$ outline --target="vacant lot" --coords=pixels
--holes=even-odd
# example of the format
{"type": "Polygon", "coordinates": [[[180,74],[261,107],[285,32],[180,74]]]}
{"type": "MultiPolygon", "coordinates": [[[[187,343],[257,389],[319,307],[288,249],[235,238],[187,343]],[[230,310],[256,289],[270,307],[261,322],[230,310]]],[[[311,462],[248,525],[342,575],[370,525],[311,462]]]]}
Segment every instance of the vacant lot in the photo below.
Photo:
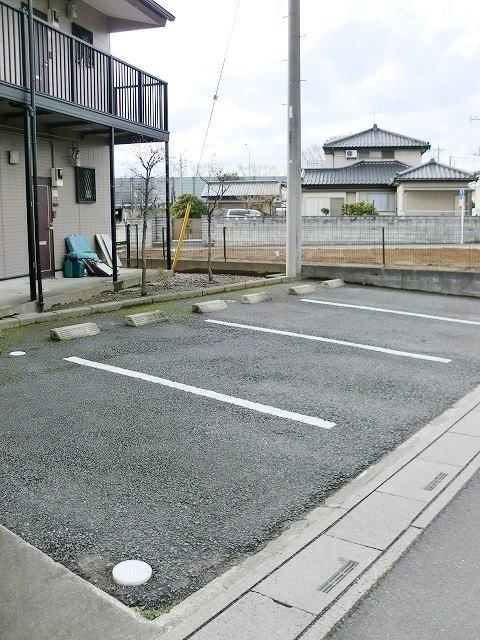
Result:
{"type": "MultiPolygon", "coordinates": [[[[480,247],[476,246],[456,247],[426,247],[385,248],[385,262],[382,247],[314,248],[303,248],[303,262],[311,264],[332,264],[374,266],[385,266],[389,268],[404,268],[449,269],[463,271],[480,271],[480,247]]],[[[285,263],[285,248],[245,247],[231,248],[227,247],[226,255],[227,261],[281,263],[285,263]]],[[[207,260],[207,248],[184,249],[180,258],[192,260],[207,260]]],[[[214,260],[225,260],[224,248],[215,248],[212,253],[214,260]]],[[[161,259],[163,255],[162,250],[153,249],[148,252],[148,257],[161,259]]]]}

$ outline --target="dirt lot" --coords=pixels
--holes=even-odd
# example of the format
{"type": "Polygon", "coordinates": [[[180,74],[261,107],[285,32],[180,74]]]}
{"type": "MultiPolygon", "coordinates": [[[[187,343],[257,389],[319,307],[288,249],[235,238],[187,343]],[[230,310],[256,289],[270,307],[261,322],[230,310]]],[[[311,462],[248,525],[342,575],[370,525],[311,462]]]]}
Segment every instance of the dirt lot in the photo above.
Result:
{"type": "MultiPolygon", "coordinates": [[[[480,247],[475,246],[466,248],[451,247],[387,248],[385,254],[385,267],[390,268],[401,268],[406,267],[421,268],[450,269],[464,271],[475,271],[480,270],[480,247]]],[[[353,248],[308,248],[303,250],[303,262],[311,264],[332,264],[378,266],[383,266],[382,248],[359,247],[353,248]]],[[[258,247],[227,248],[227,261],[285,263],[285,250],[281,249],[258,247]]],[[[207,255],[206,248],[183,251],[182,258],[193,260],[205,260],[207,255]]],[[[217,248],[213,250],[213,260],[224,260],[223,248],[217,248]]],[[[162,250],[151,249],[148,253],[148,258],[162,258],[162,250]]]]}

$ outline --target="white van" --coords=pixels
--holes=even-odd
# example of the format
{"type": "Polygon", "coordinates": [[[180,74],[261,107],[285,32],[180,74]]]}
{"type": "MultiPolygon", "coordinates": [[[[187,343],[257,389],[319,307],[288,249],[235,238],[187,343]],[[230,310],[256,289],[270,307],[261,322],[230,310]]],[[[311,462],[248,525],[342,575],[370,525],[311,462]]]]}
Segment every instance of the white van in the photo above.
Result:
{"type": "Polygon", "coordinates": [[[257,210],[247,209],[227,209],[225,216],[227,218],[258,218],[262,217],[261,212],[257,210]]]}

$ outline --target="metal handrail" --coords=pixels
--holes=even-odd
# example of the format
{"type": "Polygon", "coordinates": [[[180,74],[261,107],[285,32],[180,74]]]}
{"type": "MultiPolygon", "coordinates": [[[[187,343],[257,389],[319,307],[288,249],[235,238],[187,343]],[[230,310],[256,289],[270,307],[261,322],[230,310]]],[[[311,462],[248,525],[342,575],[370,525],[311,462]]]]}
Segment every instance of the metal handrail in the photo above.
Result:
{"type": "MultiPolygon", "coordinates": [[[[78,37],[55,28],[40,18],[34,17],[34,46],[37,60],[36,69],[37,86],[35,92],[57,99],[81,105],[86,108],[105,113],[158,130],[167,131],[166,101],[167,83],[163,80],[89,44],[78,37]]],[[[2,39],[0,46],[0,81],[30,90],[28,60],[24,60],[26,48],[26,31],[23,27],[27,12],[15,8],[0,0],[0,35],[2,39]]]]}

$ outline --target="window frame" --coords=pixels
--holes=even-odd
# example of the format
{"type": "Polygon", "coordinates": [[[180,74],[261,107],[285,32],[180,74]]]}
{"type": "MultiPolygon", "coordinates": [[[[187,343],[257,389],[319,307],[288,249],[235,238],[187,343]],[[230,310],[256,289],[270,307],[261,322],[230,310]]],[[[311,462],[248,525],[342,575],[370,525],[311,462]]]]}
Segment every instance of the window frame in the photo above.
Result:
{"type": "Polygon", "coordinates": [[[76,202],[78,204],[91,204],[96,203],[96,171],[94,167],[75,167],[75,180],[76,202]],[[85,188],[86,180],[84,176],[82,185],[82,175],[86,172],[91,172],[90,175],[93,176],[92,189],[92,193],[90,197],[86,197],[85,188]]]}
{"type": "Polygon", "coordinates": [[[72,35],[82,42],[75,42],[75,61],[79,64],[81,64],[90,68],[94,67],[94,51],[93,47],[94,41],[94,35],[92,31],[75,22],[72,22],[72,35]]]}

